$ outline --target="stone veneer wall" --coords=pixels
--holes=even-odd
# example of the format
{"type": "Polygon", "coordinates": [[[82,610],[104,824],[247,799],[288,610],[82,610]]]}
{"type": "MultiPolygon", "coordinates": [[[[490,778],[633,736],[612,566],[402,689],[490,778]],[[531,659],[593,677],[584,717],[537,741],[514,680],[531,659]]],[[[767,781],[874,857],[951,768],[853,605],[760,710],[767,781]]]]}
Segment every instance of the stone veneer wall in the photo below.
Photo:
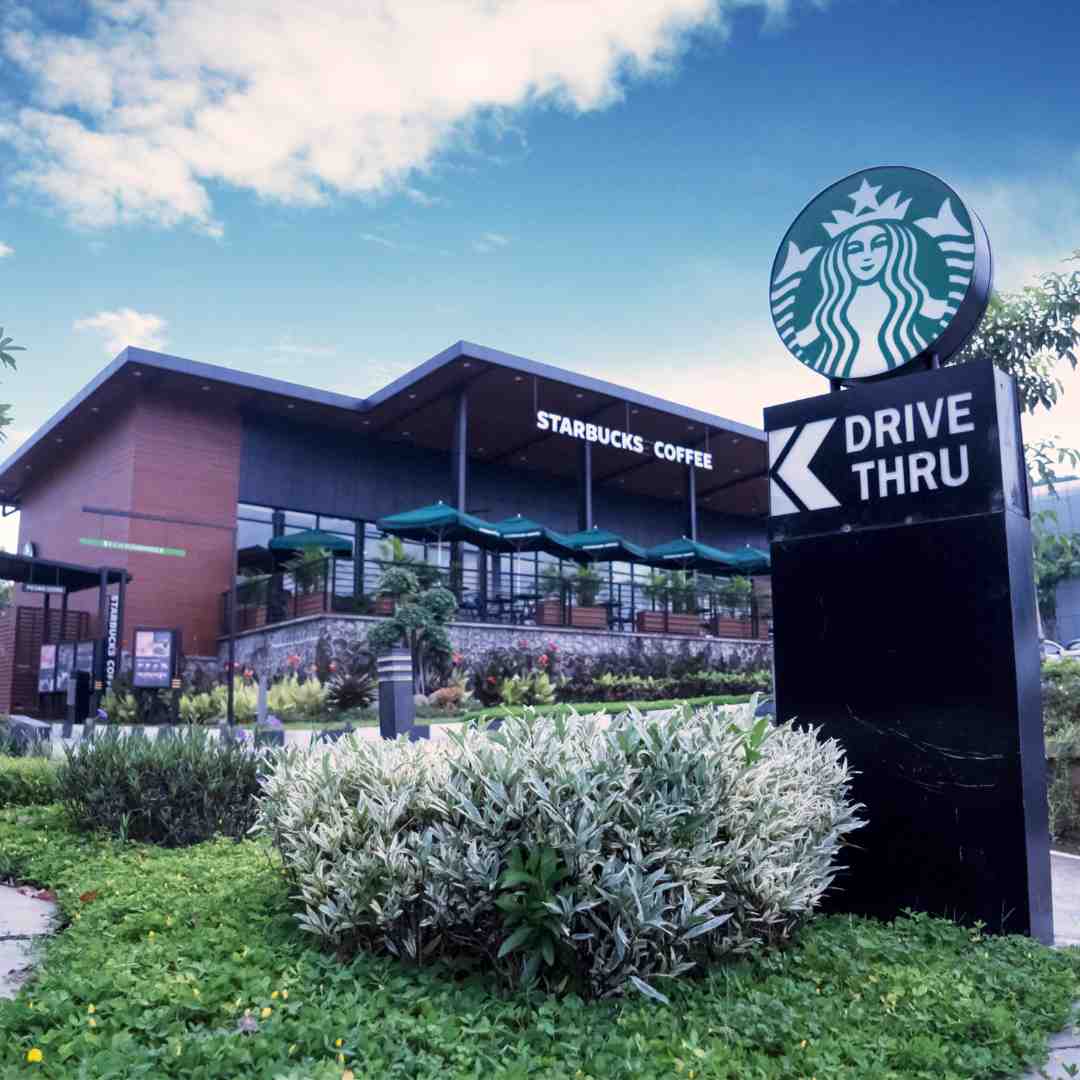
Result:
{"type": "MultiPolygon", "coordinates": [[[[519,648],[524,641],[526,648],[538,650],[553,642],[562,653],[570,655],[595,655],[614,651],[626,653],[643,646],[650,652],[661,650],[673,654],[688,648],[697,653],[707,650],[717,669],[771,666],[772,642],[708,637],[593,631],[565,628],[508,626],[504,625],[458,622],[448,627],[454,648],[469,656],[494,648],[519,648]]],[[[383,620],[368,616],[324,616],[320,615],[288,621],[238,635],[236,642],[236,660],[239,665],[248,665],[256,659],[256,653],[268,645],[270,671],[285,668],[287,658],[293,654],[299,655],[304,666],[314,661],[318,641],[323,634],[331,640],[364,640],[370,626],[383,620]]],[[[227,659],[227,644],[221,642],[218,656],[223,665],[227,659]]]]}

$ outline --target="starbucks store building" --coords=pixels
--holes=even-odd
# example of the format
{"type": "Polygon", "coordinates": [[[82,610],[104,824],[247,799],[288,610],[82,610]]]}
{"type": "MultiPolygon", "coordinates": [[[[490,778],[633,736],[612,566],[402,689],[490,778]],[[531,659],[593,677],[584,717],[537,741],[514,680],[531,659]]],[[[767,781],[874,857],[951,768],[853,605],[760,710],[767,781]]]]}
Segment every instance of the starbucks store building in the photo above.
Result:
{"type": "MultiPolygon", "coordinates": [[[[187,657],[221,657],[231,631],[242,640],[296,627],[315,635],[321,620],[371,620],[385,613],[376,588],[387,563],[409,557],[442,566],[459,600],[458,625],[520,635],[509,628],[542,626],[545,634],[605,635],[614,643],[642,637],[768,640],[767,580],[761,562],[768,505],[766,441],[760,430],[585,375],[460,341],[365,399],[136,348],[127,348],[0,466],[0,493],[5,513],[20,512],[19,550],[73,564],[126,570],[121,637],[127,653],[135,627],[179,627],[187,657]],[[449,534],[439,526],[387,531],[387,520],[440,504],[492,524],[521,516],[544,530],[550,543],[534,543],[535,533],[501,544],[449,534]]],[[[100,602],[92,591],[62,598],[18,587],[0,626],[0,710],[34,711],[36,653],[43,641],[81,640],[102,635],[100,602]]]]}

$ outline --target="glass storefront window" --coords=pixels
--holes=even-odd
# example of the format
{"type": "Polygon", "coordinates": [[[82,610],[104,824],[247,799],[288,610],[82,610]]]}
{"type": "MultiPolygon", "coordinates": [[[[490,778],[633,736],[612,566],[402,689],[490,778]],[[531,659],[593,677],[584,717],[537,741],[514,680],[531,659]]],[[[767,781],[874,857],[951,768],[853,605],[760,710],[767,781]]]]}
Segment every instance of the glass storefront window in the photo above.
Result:
{"type": "Polygon", "coordinates": [[[355,532],[355,522],[348,519],[319,515],[318,520],[318,527],[320,530],[344,534],[350,539],[353,539],[355,532]]]}
{"type": "Polygon", "coordinates": [[[241,503],[237,503],[237,518],[242,519],[271,522],[273,513],[273,509],[269,507],[241,503]]]}
{"type": "Polygon", "coordinates": [[[298,531],[316,528],[316,523],[317,519],[315,514],[309,513],[290,511],[286,510],[284,514],[287,531],[298,531]]]}
{"type": "Polygon", "coordinates": [[[242,549],[257,546],[267,547],[272,537],[272,526],[269,522],[253,521],[238,518],[237,527],[237,548],[242,549]]]}

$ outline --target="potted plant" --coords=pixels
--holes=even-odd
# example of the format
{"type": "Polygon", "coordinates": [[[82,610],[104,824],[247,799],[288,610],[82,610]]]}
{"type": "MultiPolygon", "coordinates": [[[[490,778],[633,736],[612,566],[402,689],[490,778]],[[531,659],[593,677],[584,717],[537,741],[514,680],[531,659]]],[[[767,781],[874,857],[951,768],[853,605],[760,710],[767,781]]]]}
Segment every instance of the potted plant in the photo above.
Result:
{"type": "Polygon", "coordinates": [[[581,565],[569,581],[576,602],[570,609],[570,625],[581,628],[604,630],[608,629],[608,614],[606,606],[596,604],[603,578],[591,565],[581,565]]]}
{"type": "Polygon", "coordinates": [[[637,612],[637,627],[639,632],[652,633],[664,633],[695,636],[702,633],[702,625],[696,610],[695,584],[692,576],[684,570],[668,573],[654,572],[644,587],[646,593],[655,605],[653,610],[637,612]],[[654,610],[659,604],[660,610],[654,610]]]}
{"type": "Polygon", "coordinates": [[[297,559],[292,561],[287,567],[292,573],[296,590],[295,617],[322,613],[325,609],[326,588],[329,571],[329,552],[321,548],[309,548],[297,559]]]}
{"type": "Polygon", "coordinates": [[[564,625],[565,605],[570,579],[563,574],[558,565],[546,565],[540,576],[540,591],[542,595],[536,606],[536,625],[559,626],[564,625]]]}
{"type": "Polygon", "coordinates": [[[711,631],[718,636],[744,638],[752,635],[752,622],[750,608],[752,592],[752,584],[749,578],[741,576],[734,576],[725,580],[716,592],[717,610],[711,622],[711,631]]]}

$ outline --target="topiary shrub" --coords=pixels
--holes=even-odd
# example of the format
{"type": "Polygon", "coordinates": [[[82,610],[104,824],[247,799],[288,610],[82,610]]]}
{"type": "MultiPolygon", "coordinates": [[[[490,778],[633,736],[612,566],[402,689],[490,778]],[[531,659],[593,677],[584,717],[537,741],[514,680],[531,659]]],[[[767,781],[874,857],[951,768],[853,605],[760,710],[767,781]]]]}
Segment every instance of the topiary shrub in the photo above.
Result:
{"type": "Polygon", "coordinates": [[[253,825],[259,772],[265,759],[242,739],[216,738],[207,730],[195,727],[181,730],[170,737],[150,739],[140,734],[127,735],[109,730],[65,748],[66,758],[57,771],[59,798],[76,828],[104,829],[119,837],[174,847],[190,845],[220,835],[241,839],[253,825]]]}
{"type": "Polygon", "coordinates": [[[264,782],[257,825],[275,843],[302,907],[298,924],[344,956],[361,949],[384,951],[420,964],[451,957],[492,968],[505,982],[604,997],[632,988],[656,997],[659,985],[716,957],[787,938],[809,916],[834,878],[843,841],[860,824],[848,796],[849,774],[839,745],[785,725],[770,731],[752,712],[708,708],[659,720],[624,714],[605,727],[600,717],[509,718],[499,732],[472,729],[452,735],[442,747],[347,738],[334,749],[331,764],[320,754],[288,753],[264,782]]]}
{"type": "Polygon", "coordinates": [[[0,808],[15,806],[46,805],[59,800],[56,765],[41,757],[22,757],[14,758],[0,756],[0,808]]]}

